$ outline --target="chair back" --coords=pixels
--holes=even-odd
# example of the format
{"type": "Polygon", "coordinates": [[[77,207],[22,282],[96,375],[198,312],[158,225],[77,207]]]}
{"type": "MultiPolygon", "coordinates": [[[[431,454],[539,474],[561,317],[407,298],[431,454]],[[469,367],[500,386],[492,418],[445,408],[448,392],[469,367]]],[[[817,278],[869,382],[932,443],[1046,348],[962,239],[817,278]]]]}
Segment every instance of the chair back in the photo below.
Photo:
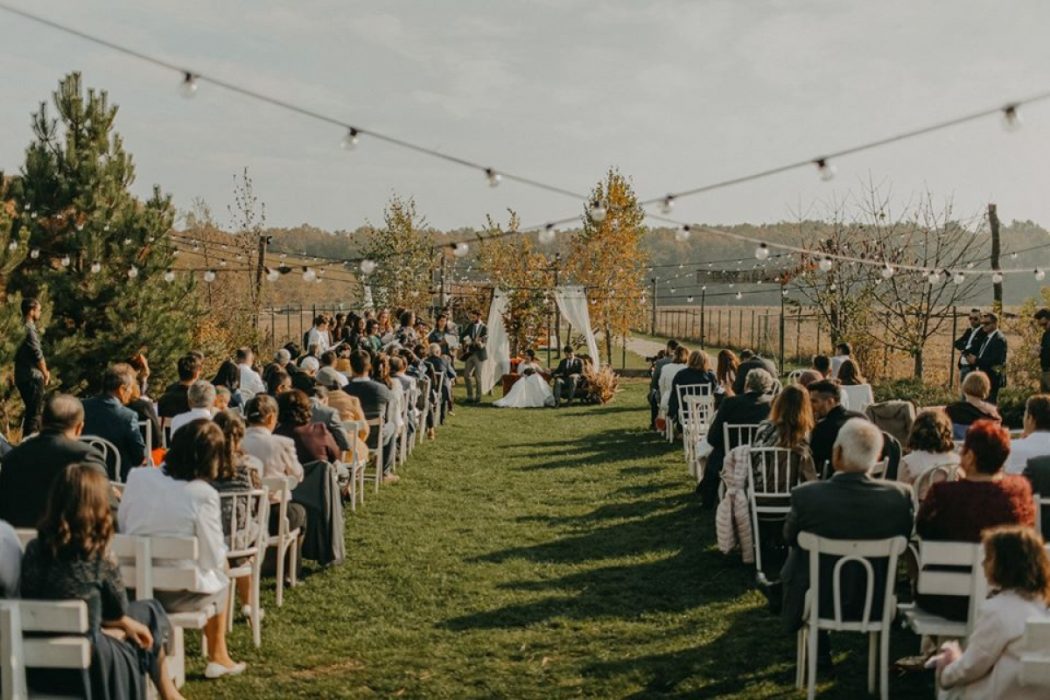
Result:
{"type": "Polygon", "coordinates": [[[198,570],[195,562],[200,557],[197,537],[165,537],[137,536],[116,534],[111,544],[111,548],[119,563],[122,578],[127,586],[135,588],[137,599],[153,598],[155,591],[193,591],[198,589],[198,570]]]}
{"type": "Polygon", "coordinates": [[[967,621],[967,635],[972,630],[979,604],[987,597],[988,584],[983,567],[984,554],[982,545],[969,542],[947,542],[919,539],[918,544],[918,559],[919,569],[917,585],[918,593],[925,595],[969,596],[969,609],[967,621]]]}
{"type": "Polygon", "coordinates": [[[384,446],[385,412],[381,412],[376,418],[370,419],[367,422],[372,429],[371,433],[376,435],[376,447],[369,447],[376,456],[379,471],[382,472],[384,446]]]}
{"type": "Polygon", "coordinates": [[[725,450],[726,453],[732,449],[741,445],[750,445],[756,433],[759,426],[758,424],[733,424],[725,423],[723,426],[723,434],[725,450]]]}
{"type": "Polygon", "coordinates": [[[957,463],[945,463],[931,468],[919,475],[911,485],[913,498],[914,510],[917,514],[919,505],[931,486],[935,483],[960,480],[961,470],[957,463]]]}
{"type": "Polygon", "coordinates": [[[118,449],[113,443],[102,437],[91,435],[80,435],[79,441],[90,445],[101,452],[107,467],[109,474],[110,480],[118,483],[122,483],[121,455],[118,449]]]}
{"type": "Polygon", "coordinates": [[[20,543],[21,548],[24,550],[30,541],[36,538],[38,533],[35,528],[16,528],[15,531],[20,543]]]}
{"type": "Polygon", "coordinates": [[[704,431],[712,423],[715,411],[714,396],[710,391],[711,385],[707,384],[699,385],[681,385],[677,387],[679,402],[678,422],[685,428],[691,426],[702,426],[704,431]],[[692,387],[703,388],[699,391],[685,392],[681,390],[692,387]]]}
{"type": "Polygon", "coordinates": [[[1021,663],[1019,674],[1019,682],[1023,686],[1050,687],[1050,620],[1040,619],[1028,619],[1022,644],[1021,663]]]}
{"type": "Polygon", "coordinates": [[[261,480],[273,502],[272,506],[278,507],[278,533],[271,540],[275,538],[283,538],[289,536],[289,525],[287,517],[288,504],[291,500],[292,491],[297,484],[295,476],[280,476],[276,477],[266,477],[261,480]]]}
{"type": "Polygon", "coordinates": [[[91,644],[88,637],[89,621],[87,606],[83,600],[44,601],[40,600],[0,600],[0,696],[4,700],[29,698],[26,676],[26,668],[71,669],[87,670],[91,663],[91,644]]]}
{"type": "Polygon", "coordinates": [[[801,459],[799,454],[788,448],[778,447],[758,447],[750,446],[751,468],[749,472],[749,491],[754,498],[762,500],[766,505],[758,505],[758,513],[787,513],[790,508],[790,491],[801,482],[801,459]]]}
{"type": "Polygon", "coordinates": [[[140,420],[137,423],[144,440],[145,445],[147,466],[155,466],[153,458],[153,425],[151,420],[140,420]]]}
{"type": "Polygon", "coordinates": [[[227,552],[227,557],[231,559],[255,556],[263,545],[268,532],[269,504],[268,492],[265,488],[236,491],[219,491],[220,509],[227,552]]]}
{"type": "Polygon", "coordinates": [[[890,459],[886,458],[875,463],[868,474],[871,479],[885,479],[887,467],[890,459]]]}
{"type": "Polygon", "coordinates": [[[788,384],[798,384],[800,380],[804,370],[800,369],[795,369],[788,374],[786,380],[788,384]]]}
{"type": "Polygon", "coordinates": [[[159,417],[160,422],[161,432],[160,438],[161,446],[166,449],[169,447],[171,438],[171,429],[172,419],[169,417],[159,417]]]}
{"type": "Polygon", "coordinates": [[[810,581],[809,595],[811,619],[816,628],[840,631],[874,632],[886,630],[892,621],[895,608],[893,578],[897,568],[897,559],[907,546],[907,540],[901,536],[879,540],[836,540],[824,538],[808,532],[800,532],[797,539],[800,548],[809,552],[809,569],[810,581]],[[864,573],[865,595],[862,615],[860,621],[846,621],[843,615],[843,599],[842,574],[848,564],[861,567],[864,573]],[[833,617],[827,618],[820,615],[820,574],[821,554],[837,557],[832,574],[833,617]],[[875,601],[874,596],[877,583],[874,560],[887,560],[887,580],[884,585],[882,600],[875,601]]]}

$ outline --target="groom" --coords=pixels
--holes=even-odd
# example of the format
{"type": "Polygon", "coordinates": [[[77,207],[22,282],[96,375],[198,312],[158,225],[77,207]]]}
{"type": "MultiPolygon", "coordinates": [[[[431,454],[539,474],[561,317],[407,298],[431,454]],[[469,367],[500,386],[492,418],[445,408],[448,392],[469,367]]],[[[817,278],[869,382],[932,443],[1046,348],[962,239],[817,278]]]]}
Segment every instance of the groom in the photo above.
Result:
{"type": "Polygon", "coordinates": [[[464,361],[464,375],[468,402],[480,403],[481,399],[481,381],[480,370],[482,365],[487,358],[487,352],[485,347],[487,340],[487,326],[481,322],[481,312],[475,309],[470,312],[471,322],[460,334],[461,352],[460,359],[464,361]]]}
{"type": "Polygon", "coordinates": [[[552,374],[553,380],[553,390],[556,406],[561,406],[562,395],[565,395],[567,403],[571,403],[582,375],[583,367],[582,361],[576,357],[572,346],[567,345],[564,349],[565,356],[552,374]]]}

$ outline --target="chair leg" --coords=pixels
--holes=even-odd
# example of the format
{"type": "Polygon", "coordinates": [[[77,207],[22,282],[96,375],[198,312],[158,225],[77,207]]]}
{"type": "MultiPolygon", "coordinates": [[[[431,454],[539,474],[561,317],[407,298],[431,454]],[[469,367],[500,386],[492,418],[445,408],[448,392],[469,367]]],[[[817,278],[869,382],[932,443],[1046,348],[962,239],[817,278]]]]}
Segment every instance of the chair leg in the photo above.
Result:
{"type": "Polygon", "coordinates": [[[297,573],[299,552],[299,545],[298,540],[293,538],[289,547],[289,556],[290,568],[289,575],[291,588],[298,585],[297,573]]]}
{"type": "Polygon", "coordinates": [[[261,583],[261,556],[256,555],[259,561],[253,568],[251,579],[250,595],[251,603],[251,622],[253,630],[253,641],[256,648],[261,647],[261,616],[262,618],[260,589],[261,583]]]}
{"type": "Polygon", "coordinates": [[[807,666],[808,681],[807,690],[807,696],[808,700],[815,700],[815,695],[816,679],[817,671],[818,643],[819,631],[815,628],[808,631],[807,666]]]}
{"type": "Polygon", "coordinates": [[[888,683],[889,645],[890,632],[888,624],[880,634],[880,658],[879,681],[879,690],[882,700],[889,700],[888,683]]]}
{"type": "Polygon", "coordinates": [[[876,632],[869,632],[869,657],[868,680],[868,693],[873,695],[875,691],[876,671],[876,665],[878,657],[877,636],[876,632]]]}
{"type": "Polygon", "coordinates": [[[805,681],[806,650],[807,640],[806,629],[804,625],[797,633],[796,666],[796,688],[800,690],[804,687],[805,681]]]}
{"type": "Polygon", "coordinates": [[[173,626],[172,630],[171,653],[169,657],[169,663],[173,665],[174,677],[174,681],[176,688],[181,688],[185,683],[185,653],[184,632],[182,627],[173,626]]]}
{"type": "Polygon", "coordinates": [[[286,548],[287,544],[282,538],[278,543],[276,554],[276,598],[275,603],[277,607],[283,606],[284,571],[285,557],[287,553],[286,548]]]}
{"type": "Polygon", "coordinates": [[[228,591],[227,610],[227,620],[228,632],[232,632],[234,624],[233,621],[235,608],[236,592],[236,579],[231,578],[228,591]]]}

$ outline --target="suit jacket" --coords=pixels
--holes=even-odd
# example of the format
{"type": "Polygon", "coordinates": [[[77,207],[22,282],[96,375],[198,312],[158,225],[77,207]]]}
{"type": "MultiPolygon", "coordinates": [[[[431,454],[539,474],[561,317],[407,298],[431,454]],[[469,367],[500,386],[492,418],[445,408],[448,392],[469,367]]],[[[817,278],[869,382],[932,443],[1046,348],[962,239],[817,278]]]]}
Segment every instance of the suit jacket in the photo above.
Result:
{"type": "Polygon", "coordinates": [[[101,453],[92,446],[57,433],[44,432],[35,437],[25,440],[4,457],[0,471],[0,520],[5,520],[15,527],[34,528],[44,513],[52,480],[69,464],[85,462],[97,467],[100,472],[106,473],[106,466],[101,453]]]}
{"type": "Polygon", "coordinates": [[[964,362],[964,355],[969,352],[976,354],[980,347],[984,337],[984,331],[979,327],[966,329],[960,337],[953,342],[953,347],[961,353],[958,362],[960,367],[969,364],[964,362]]]}
{"type": "Polygon", "coordinates": [[[15,380],[19,382],[27,381],[33,378],[43,378],[39,368],[39,363],[44,357],[41,347],[38,332],[34,323],[28,322],[24,325],[25,335],[16,351],[14,372],[15,380]]]}
{"type": "Polygon", "coordinates": [[[126,475],[131,468],[142,465],[145,460],[145,442],[138,426],[138,415],[132,410],[122,405],[114,396],[103,395],[82,401],[85,413],[83,434],[101,437],[112,443],[117,447],[121,460],[122,479],[126,479],[126,475]]]}
{"type": "Polygon", "coordinates": [[[739,365],[733,387],[733,392],[738,395],[744,393],[746,385],[746,375],[753,369],[759,368],[767,371],[774,380],[776,380],[778,373],[774,364],[769,360],[756,355],[739,365]]]}
{"type": "Polygon", "coordinates": [[[176,383],[168,387],[158,400],[158,415],[163,418],[171,418],[175,416],[189,411],[189,407],[187,394],[188,390],[188,386],[180,383],[176,383]]]}
{"type": "MultiPolygon", "coordinates": [[[[390,415],[390,409],[394,404],[394,398],[390,389],[381,383],[370,380],[358,381],[352,379],[342,390],[351,396],[358,398],[367,420],[373,420],[384,414],[386,435],[384,443],[390,439],[395,429],[394,417],[390,415]]],[[[377,436],[374,431],[369,435],[368,446],[374,448],[378,445],[377,436]]]]}
{"type": "Polygon", "coordinates": [[[815,464],[818,474],[825,474],[825,463],[831,461],[833,445],[842,426],[845,422],[853,418],[866,418],[860,413],[848,410],[839,405],[834,408],[822,419],[815,426],[811,434],[810,442],[815,464]]]}
{"type": "MultiPolygon", "coordinates": [[[[797,546],[798,533],[805,531],[825,538],[855,540],[877,540],[899,536],[910,537],[913,521],[913,501],[908,485],[882,480],[874,480],[865,474],[837,473],[828,480],[805,483],[792,490],[791,509],[784,524],[784,539],[791,549],[781,573],[784,589],[782,614],[785,625],[794,632],[801,624],[805,595],[809,587],[809,555],[797,546]]],[[[841,576],[844,619],[859,619],[862,614],[865,594],[865,576],[859,565],[845,565],[841,576]]],[[[832,613],[832,570],[836,559],[828,557],[820,563],[821,612],[829,617],[832,613]]],[[[885,589],[887,576],[885,561],[877,566],[873,600],[880,601],[885,589]]]]}
{"type": "MultiPolygon", "coordinates": [[[[1041,456],[1028,459],[1023,474],[1031,483],[1032,492],[1043,498],[1050,498],[1050,456],[1041,456]]],[[[1044,505],[1041,509],[1042,528],[1044,539],[1050,541],[1050,506],[1044,505]]]]}
{"type": "Polygon", "coordinates": [[[975,355],[977,356],[976,367],[990,376],[994,383],[997,379],[1003,385],[1003,372],[1007,357],[1007,342],[1004,334],[1000,330],[996,330],[984,339],[975,355]]]}
{"type": "Polygon", "coordinates": [[[577,357],[573,357],[572,359],[564,358],[560,361],[557,367],[552,374],[553,376],[567,378],[572,375],[580,375],[583,371],[583,363],[581,359],[577,357]]]}
{"type": "Polygon", "coordinates": [[[708,432],[707,440],[715,450],[721,454],[735,446],[725,446],[724,441],[723,428],[724,424],[757,424],[767,419],[771,408],[772,397],[767,394],[762,394],[755,392],[748,392],[724,399],[717,413],[708,432]]]}
{"type": "Polygon", "coordinates": [[[487,341],[487,326],[483,323],[479,321],[478,323],[472,323],[466,326],[460,335],[461,344],[466,344],[468,341],[476,346],[476,349],[465,352],[464,358],[476,355],[478,359],[484,361],[487,357],[487,351],[484,346],[487,341]]]}
{"type": "Polygon", "coordinates": [[[340,411],[336,408],[322,404],[315,398],[311,398],[312,412],[312,422],[322,424],[328,429],[339,448],[343,451],[349,450],[351,446],[349,438],[343,426],[340,411]]]}

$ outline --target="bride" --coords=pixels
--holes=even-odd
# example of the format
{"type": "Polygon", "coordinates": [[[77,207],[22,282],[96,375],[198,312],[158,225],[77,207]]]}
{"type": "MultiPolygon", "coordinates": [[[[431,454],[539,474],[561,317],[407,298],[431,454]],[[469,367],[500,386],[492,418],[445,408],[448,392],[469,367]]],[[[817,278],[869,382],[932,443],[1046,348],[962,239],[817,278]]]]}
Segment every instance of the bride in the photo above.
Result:
{"type": "Polygon", "coordinates": [[[542,375],[543,369],[536,361],[535,352],[530,349],[525,351],[525,359],[518,365],[518,373],[522,375],[507,394],[502,398],[494,402],[495,407],[524,408],[534,408],[554,406],[555,402],[551,389],[542,375]]]}

